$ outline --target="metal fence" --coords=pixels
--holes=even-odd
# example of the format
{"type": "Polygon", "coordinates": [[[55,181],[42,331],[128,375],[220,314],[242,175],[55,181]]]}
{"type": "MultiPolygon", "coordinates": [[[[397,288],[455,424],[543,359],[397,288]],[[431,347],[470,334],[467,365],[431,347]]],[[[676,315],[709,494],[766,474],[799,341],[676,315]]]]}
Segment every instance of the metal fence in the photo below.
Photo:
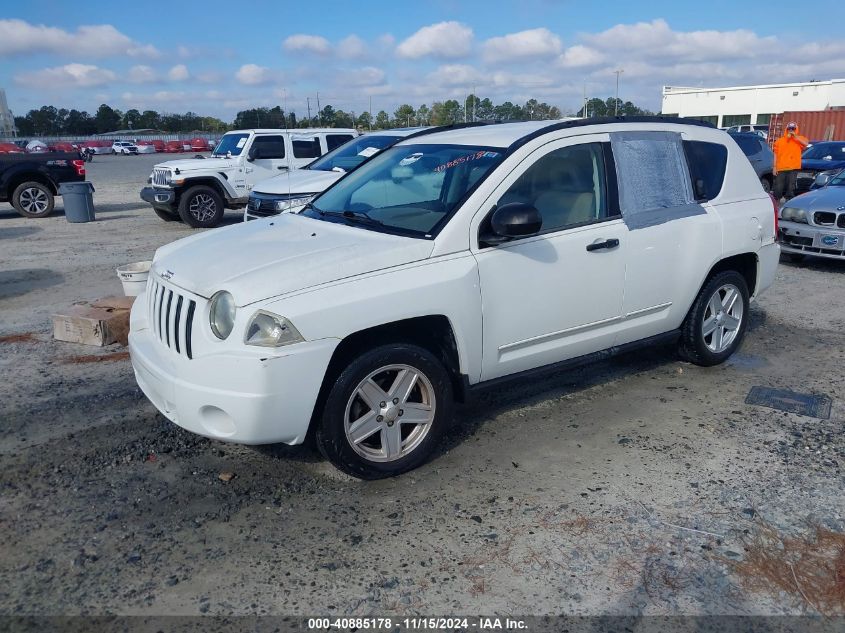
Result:
{"type": "Polygon", "coordinates": [[[46,136],[38,135],[11,137],[0,137],[0,142],[12,142],[23,139],[43,141],[45,144],[50,145],[57,142],[82,142],[94,140],[111,141],[119,140],[124,141],[161,140],[165,142],[173,140],[188,140],[196,138],[202,138],[208,140],[217,140],[225,133],[221,132],[216,134],[212,133],[186,133],[164,134],[138,135],[125,134],[113,135],[80,135],[46,136]]]}

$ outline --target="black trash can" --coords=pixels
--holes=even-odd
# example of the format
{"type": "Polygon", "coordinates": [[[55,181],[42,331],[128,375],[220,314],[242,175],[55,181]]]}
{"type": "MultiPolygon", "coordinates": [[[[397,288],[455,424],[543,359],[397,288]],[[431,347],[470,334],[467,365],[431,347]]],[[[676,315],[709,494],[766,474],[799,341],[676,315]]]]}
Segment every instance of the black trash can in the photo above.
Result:
{"type": "Polygon", "coordinates": [[[83,223],[95,220],[93,197],[94,188],[92,183],[85,181],[81,182],[74,182],[60,183],[59,188],[59,195],[62,196],[65,213],[67,221],[73,223],[83,223]]]}

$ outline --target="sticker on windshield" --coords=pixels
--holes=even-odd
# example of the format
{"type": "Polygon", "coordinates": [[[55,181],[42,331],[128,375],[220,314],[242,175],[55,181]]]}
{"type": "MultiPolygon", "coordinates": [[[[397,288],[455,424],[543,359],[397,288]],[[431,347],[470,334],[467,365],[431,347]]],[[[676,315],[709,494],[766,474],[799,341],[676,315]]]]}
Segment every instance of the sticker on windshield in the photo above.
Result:
{"type": "Polygon", "coordinates": [[[379,151],[378,148],[372,147],[367,147],[362,150],[357,154],[360,156],[369,157],[373,155],[379,151]]]}
{"type": "Polygon", "coordinates": [[[236,145],[237,149],[242,149],[245,145],[248,137],[244,137],[239,139],[236,145]]]}
{"type": "Polygon", "coordinates": [[[434,172],[441,172],[461,164],[472,161],[484,158],[489,158],[491,159],[496,158],[500,155],[498,152],[488,151],[480,151],[458,157],[446,163],[439,165],[433,169],[434,172]]]}
{"type": "Polygon", "coordinates": [[[418,152],[410,155],[400,161],[399,164],[401,166],[405,166],[410,165],[417,161],[423,157],[423,153],[418,152]]]}

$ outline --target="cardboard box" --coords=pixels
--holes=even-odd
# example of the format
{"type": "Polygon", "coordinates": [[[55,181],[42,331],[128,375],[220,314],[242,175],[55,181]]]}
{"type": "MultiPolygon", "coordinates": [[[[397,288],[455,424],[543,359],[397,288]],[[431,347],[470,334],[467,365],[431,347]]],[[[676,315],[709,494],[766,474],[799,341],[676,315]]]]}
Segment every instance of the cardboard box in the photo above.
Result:
{"type": "Polygon", "coordinates": [[[135,297],[107,297],[90,303],[81,301],[62,313],[52,316],[53,326],[53,335],[56,340],[99,346],[104,346],[116,342],[128,345],[129,313],[135,297]]]}

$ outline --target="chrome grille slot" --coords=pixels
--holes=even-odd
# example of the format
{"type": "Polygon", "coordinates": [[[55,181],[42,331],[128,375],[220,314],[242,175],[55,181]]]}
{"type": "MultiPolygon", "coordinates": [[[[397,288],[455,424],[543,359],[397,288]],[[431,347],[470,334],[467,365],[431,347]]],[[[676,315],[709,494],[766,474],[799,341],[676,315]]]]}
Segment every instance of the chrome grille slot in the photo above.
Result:
{"type": "Polygon", "coordinates": [[[177,354],[192,358],[192,322],[196,306],[196,302],[183,295],[176,289],[170,288],[157,281],[152,281],[148,287],[148,312],[150,326],[156,338],[177,354]]]}
{"type": "Polygon", "coordinates": [[[838,216],[837,226],[840,228],[845,228],[845,213],[843,213],[838,216]]]}
{"type": "Polygon", "coordinates": [[[153,185],[158,186],[169,186],[169,183],[167,181],[167,177],[169,176],[170,170],[168,169],[154,168],[153,173],[153,185]]]}

